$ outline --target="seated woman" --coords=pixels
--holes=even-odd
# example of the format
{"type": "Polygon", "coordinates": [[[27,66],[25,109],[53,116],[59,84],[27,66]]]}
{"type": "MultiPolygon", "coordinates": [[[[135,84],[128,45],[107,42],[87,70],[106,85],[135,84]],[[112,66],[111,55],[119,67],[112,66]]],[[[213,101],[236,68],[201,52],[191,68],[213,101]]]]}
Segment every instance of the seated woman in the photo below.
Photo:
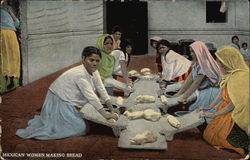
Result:
{"type": "Polygon", "coordinates": [[[120,49],[121,38],[122,34],[122,28],[118,25],[116,25],[112,28],[111,35],[113,42],[113,49],[120,49]]]}
{"type": "Polygon", "coordinates": [[[239,37],[235,35],[231,38],[231,42],[233,42],[229,45],[231,46],[239,50],[240,50],[239,39],[239,37]]]}
{"type": "MultiPolygon", "coordinates": [[[[192,70],[191,74],[189,74],[188,78],[185,80],[183,85],[181,88],[174,96],[179,96],[179,100],[177,100],[181,103],[187,103],[187,98],[191,95],[196,91],[198,92],[196,101],[191,105],[189,106],[189,110],[192,111],[196,109],[201,106],[206,106],[210,104],[218,94],[220,90],[218,86],[220,81],[220,72],[219,67],[217,63],[213,58],[208,50],[208,49],[204,43],[200,41],[196,41],[190,45],[190,50],[193,61],[192,70]]],[[[214,110],[209,110],[212,111],[214,110]]]]}
{"type": "MultiPolygon", "coordinates": [[[[241,155],[248,154],[249,139],[248,136],[250,135],[249,130],[249,69],[245,63],[243,58],[240,52],[236,49],[232,47],[225,47],[220,50],[216,53],[218,64],[225,70],[223,79],[220,85],[223,90],[222,95],[223,101],[220,105],[215,113],[209,113],[205,112],[200,115],[204,117],[214,118],[208,125],[205,130],[203,136],[206,141],[212,145],[219,148],[223,148],[232,149],[241,154],[241,155]]],[[[205,110],[210,109],[215,106],[216,102],[214,102],[208,106],[200,108],[200,110],[205,110]]]]}
{"type": "Polygon", "coordinates": [[[110,98],[107,93],[101,80],[99,73],[97,69],[101,60],[101,55],[100,51],[96,47],[85,47],[82,53],[82,64],[67,71],[60,76],[53,82],[49,88],[45,101],[43,105],[41,115],[37,116],[33,119],[28,122],[28,127],[24,129],[18,129],[16,133],[19,137],[26,139],[33,138],[43,140],[58,139],[77,136],[86,135],[86,124],[84,120],[81,116],[76,107],[81,107],[88,103],[90,103],[104,118],[109,119],[118,119],[117,113],[115,114],[110,98]],[[103,107],[97,95],[98,94],[109,108],[111,112],[106,112],[103,107]]]}
{"type": "MultiPolygon", "coordinates": [[[[131,93],[129,92],[133,92],[133,89],[125,84],[114,79],[113,78],[112,76],[115,65],[115,60],[114,56],[110,55],[113,50],[113,41],[112,37],[108,34],[104,34],[99,37],[96,44],[97,47],[100,51],[102,56],[102,60],[99,67],[98,66],[98,70],[100,73],[101,78],[103,81],[104,85],[107,89],[111,88],[113,91],[113,88],[117,88],[122,90],[123,92],[124,90],[124,95],[127,96],[131,93]]],[[[110,94],[112,94],[111,92],[110,94]]]]}
{"type": "Polygon", "coordinates": [[[156,46],[157,52],[161,54],[162,72],[161,76],[163,80],[168,81],[175,81],[180,82],[184,80],[188,77],[188,73],[190,69],[191,65],[191,61],[190,61],[181,55],[177,53],[172,50],[171,49],[170,43],[166,40],[162,39],[157,44],[157,48],[156,46]]]}
{"type": "Polygon", "coordinates": [[[127,67],[130,61],[130,55],[132,51],[133,47],[133,42],[129,39],[124,39],[120,44],[121,49],[117,49],[111,52],[111,55],[114,56],[115,60],[115,65],[113,73],[113,77],[122,76],[125,82],[128,87],[132,87],[132,82],[128,77],[128,72],[127,67]]]}
{"type": "Polygon", "coordinates": [[[240,50],[241,54],[242,54],[245,61],[248,66],[249,66],[250,62],[249,64],[250,60],[250,59],[248,51],[248,45],[245,41],[243,44],[242,42],[242,46],[240,50]]]}
{"type": "MultiPolygon", "coordinates": [[[[161,58],[161,54],[158,52],[156,52],[156,56],[155,61],[159,76],[160,74],[161,76],[162,69],[161,58]]],[[[150,38],[150,46],[154,49],[156,50],[157,44],[161,39],[162,41],[162,38],[157,36],[150,38]]]]}

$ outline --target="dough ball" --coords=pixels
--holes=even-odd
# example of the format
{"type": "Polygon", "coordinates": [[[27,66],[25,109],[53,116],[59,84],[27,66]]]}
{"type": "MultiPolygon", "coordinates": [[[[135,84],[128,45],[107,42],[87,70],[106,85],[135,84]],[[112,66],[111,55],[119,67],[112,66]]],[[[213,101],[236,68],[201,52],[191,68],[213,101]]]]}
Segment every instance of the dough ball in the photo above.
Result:
{"type": "Polygon", "coordinates": [[[130,119],[135,119],[142,118],[144,114],[144,112],[142,111],[136,111],[128,112],[130,111],[125,111],[123,115],[129,118],[130,119]]]}
{"type": "Polygon", "coordinates": [[[123,106],[124,102],[124,99],[120,96],[118,96],[116,100],[116,103],[121,106],[123,106]]]}
{"type": "Polygon", "coordinates": [[[166,117],[170,125],[176,128],[179,128],[181,125],[179,120],[173,116],[171,115],[169,115],[166,117]]]}
{"type": "Polygon", "coordinates": [[[155,101],[155,97],[154,96],[146,95],[140,95],[136,97],[135,100],[137,103],[154,103],[155,101]]]}
{"type": "Polygon", "coordinates": [[[161,117],[161,113],[155,111],[151,109],[148,109],[144,111],[144,118],[146,119],[154,122],[159,120],[161,117]]]}
{"type": "Polygon", "coordinates": [[[151,69],[149,68],[142,68],[140,72],[142,73],[147,72],[151,72],[151,69]]]}
{"type": "Polygon", "coordinates": [[[130,143],[133,145],[141,145],[145,143],[152,143],[156,141],[157,141],[157,136],[151,131],[146,131],[141,134],[138,134],[134,137],[131,139],[130,138],[130,143]]]}

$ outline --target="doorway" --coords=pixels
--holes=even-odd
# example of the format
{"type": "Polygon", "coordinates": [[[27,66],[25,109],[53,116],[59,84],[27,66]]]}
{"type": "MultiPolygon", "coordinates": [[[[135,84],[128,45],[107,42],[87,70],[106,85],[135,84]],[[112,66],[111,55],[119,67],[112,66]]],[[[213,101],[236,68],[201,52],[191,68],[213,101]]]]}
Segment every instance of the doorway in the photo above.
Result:
{"type": "Polygon", "coordinates": [[[122,38],[129,38],[133,40],[134,44],[133,55],[140,55],[147,54],[148,50],[148,19],[147,2],[139,2],[141,1],[133,2],[127,2],[107,1],[106,4],[106,25],[107,33],[111,33],[111,30],[113,26],[118,25],[122,28],[123,31],[122,38]]]}

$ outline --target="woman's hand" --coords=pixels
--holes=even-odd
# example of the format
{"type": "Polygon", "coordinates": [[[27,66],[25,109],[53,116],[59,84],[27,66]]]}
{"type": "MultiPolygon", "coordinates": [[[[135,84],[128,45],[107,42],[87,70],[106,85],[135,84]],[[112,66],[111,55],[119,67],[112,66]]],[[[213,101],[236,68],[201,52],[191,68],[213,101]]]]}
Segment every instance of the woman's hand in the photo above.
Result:
{"type": "Polygon", "coordinates": [[[163,73],[159,72],[157,74],[161,80],[162,77],[162,74],[163,73]]]}
{"type": "Polygon", "coordinates": [[[216,114],[214,113],[207,112],[203,112],[200,114],[200,118],[210,118],[214,119],[216,116],[216,114]]]}
{"type": "Polygon", "coordinates": [[[119,116],[121,114],[119,108],[115,109],[114,109],[112,113],[117,113],[119,116]]]}
{"type": "Polygon", "coordinates": [[[178,91],[177,93],[172,96],[177,97],[181,95],[178,91]]]}
{"type": "Polygon", "coordinates": [[[119,116],[117,113],[111,113],[111,117],[107,119],[111,119],[118,120],[119,116]]]}
{"type": "Polygon", "coordinates": [[[205,110],[209,110],[213,107],[209,106],[204,106],[200,107],[195,111],[199,112],[205,110]]]}
{"type": "MultiPolygon", "coordinates": [[[[177,98],[177,101],[182,104],[187,104],[188,103],[187,98],[186,98],[182,96],[181,96],[177,98]]],[[[177,94],[173,95],[176,96],[176,95],[177,94]]]]}
{"type": "Polygon", "coordinates": [[[133,87],[133,83],[132,80],[129,79],[127,85],[128,88],[132,88],[133,87]]]}

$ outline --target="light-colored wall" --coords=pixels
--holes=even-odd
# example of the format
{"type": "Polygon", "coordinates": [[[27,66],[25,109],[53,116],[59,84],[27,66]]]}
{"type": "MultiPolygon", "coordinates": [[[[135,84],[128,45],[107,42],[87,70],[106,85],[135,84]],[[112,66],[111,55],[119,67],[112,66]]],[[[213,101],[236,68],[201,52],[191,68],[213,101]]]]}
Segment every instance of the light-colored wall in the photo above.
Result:
{"type": "MultiPolygon", "coordinates": [[[[159,1],[149,0],[148,3],[148,28],[149,32],[148,34],[149,38],[155,36],[159,36],[168,40],[176,42],[181,39],[190,39],[199,40],[207,43],[210,42],[214,43],[215,47],[219,48],[224,45],[231,43],[231,37],[234,35],[238,35],[241,42],[249,42],[249,2],[246,0],[226,0],[227,7],[228,19],[226,23],[206,23],[206,0],[177,0],[173,3],[172,0],[159,1]]],[[[149,54],[153,54],[155,53],[149,45],[149,54]]]]}
{"type": "Polygon", "coordinates": [[[98,36],[103,33],[103,1],[36,1],[32,1],[20,1],[21,21],[21,39],[23,78],[23,83],[27,84],[32,82],[73,64],[80,61],[81,53],[84,47],[88,45],[94,45],[98,36]]]}
{"type": "MultiPolygon", "coordinates": [[[[80,55],[83,48],[88,45],[95,45],[98,36],[103,33],[106,24],[105,19],[105,3],[101,0],[28,0],[26,1],[20,1],[21,23],[21,44],[22,56],[23,84],[27,84],[32,82],[80,61],[80,55]]],[[[246,0],[227,0],[228,12],[228,19],[227,23],[206,24],[206,14],[205,10],[206,6],[205,0],[175,0],[175,3],[170,0],[148,0],[148,37],[159,36],[175,42],[181,39],[189,39],[200,40],[206,42],[212,42],[218,48],[231,42],[231,37],[235,34],[239,36],[241,42],[245,41],[249,43],[249,2],[246,0]]],[[[149,54],[156,53],[149,47],[149,54]]]]}

